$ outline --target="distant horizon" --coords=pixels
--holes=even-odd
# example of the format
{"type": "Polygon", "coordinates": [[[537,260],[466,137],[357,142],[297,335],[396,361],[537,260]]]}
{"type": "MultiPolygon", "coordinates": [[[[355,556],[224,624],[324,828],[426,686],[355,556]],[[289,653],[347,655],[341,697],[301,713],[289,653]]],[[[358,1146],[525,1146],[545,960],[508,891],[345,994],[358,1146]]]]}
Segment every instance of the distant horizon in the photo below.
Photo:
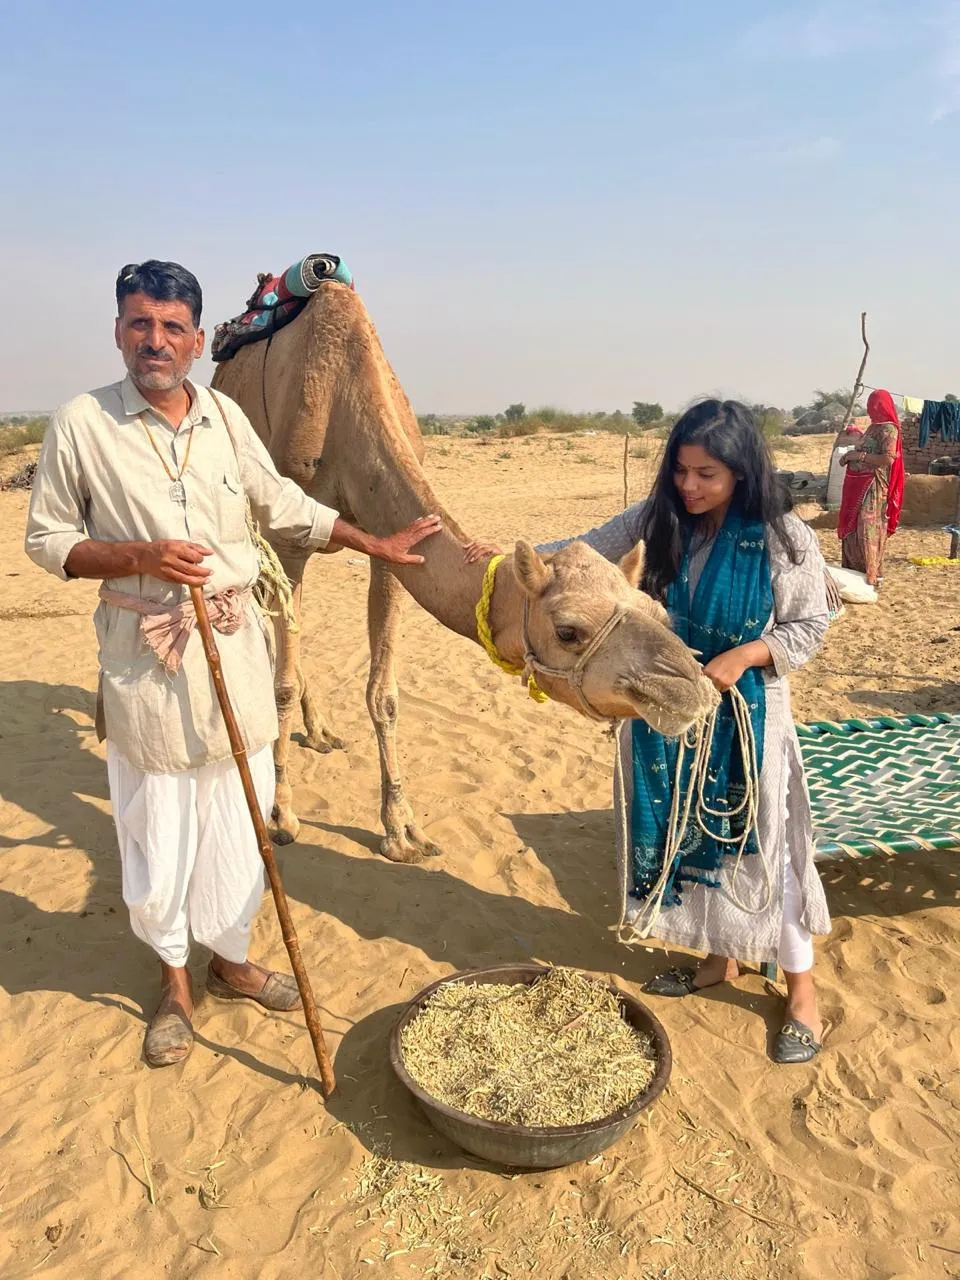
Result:
{"type": "MultiPolygon", "coordinates": [[[[526,414],[533,415],[545,409],[577,416],[598,415],[613,416],[618,413],[631,420],[632,402],[629,407],[601,408],[574,408],[551,401],[539,403],[516,401],[510,403],[524,403],[526,414]]],[[[460,420],[467,421],[486,416],[501,417],[507,405],[498,410],[452,411],[419,410],[414,406],[415,415],[419,418],[432,416],[440,420],[460,420]]],[[[49,416],[60,406],[56,404],[47,408],[15,409],[0,409],[0,425],[8,425],[11,418],[18,417],[40,417],[49,416]]],[[[678,416],[700,397],[693,397],[676,406],[661,405],[665,417],[678,416]]],[[[790,406],[769,403],[764,406],[789,414],[804,401],[799,401],[790,406]]],[[[758,400],[749,398],[741,402],[751,406],[763,404],[758,400]]],[[[830,388],[820,387],[811,392],[810,399],[820,391],[825,391],[830,388]]],[[[194,377],[191,371],[190,380],[196,382],[203,381],[194,377]]],[[[97,389],[92,387],[85,390],[97,389]]]]}
{"type": "MultiPolygon", "coordinates": [[[[609,408],[574,408],[558,403],[554,400],[539,403],[516,401],[510,403],[523,403],[528,417],[547,410],[579,416],[598,415],[613,416],[618,413],[632,421],[632,406],[609,408]]],[[[485,416],[502,417],[507,406],[496,410],[450,411],[422,410],[413,405],[415,414],[419,418],[432,416],[440,420],[458,420],[467,421],[485,416]]],[[[772,402],[764,402],[751,397],[722,397],[738,399],[749,407],[760,405],[790,415],[795,407],[808,407],[812,398],[821,392],[841,389],[821,386],[811,390],[806,400],[799,400],[790,405],[772,402]]],[[[8,425],[11,418],[18,417],[49,417],[59,405],[55,404],[47,408],[15,409],[0,409],[0,425],[8,425]]],[[[695,395],[675,406],[662,405],[664,417],[678,416],[694,403],[704,397],[695,395]]],[[[941,400],[954,393],[946,392],[934,397],[922,397],[941,400]]],[[[195,377],[191,370],[190,380],[208,385],[204,380],[195,377]]],[[[901,393],[891,392],[895,398],[902,398],[901,393]]],[[[115,381],[125,376],[121,373],[115,381]]]]}

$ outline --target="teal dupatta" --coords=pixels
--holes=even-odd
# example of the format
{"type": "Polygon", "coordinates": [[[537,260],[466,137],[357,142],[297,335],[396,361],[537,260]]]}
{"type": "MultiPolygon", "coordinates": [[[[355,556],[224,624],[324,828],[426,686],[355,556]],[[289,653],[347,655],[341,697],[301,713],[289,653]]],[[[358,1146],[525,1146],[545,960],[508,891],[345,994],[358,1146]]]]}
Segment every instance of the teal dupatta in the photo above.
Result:
{"type": "MultiPolygon", "coordinates": [[[[760,638],[773,610],[773,595],[764,522],[747,519],[732,505],[715,541],[692,598],[689,578],[690,538],[687,543],[679,573],[668,589],[666,603],[676,634],[707,662],[725,651],[760,638]]],[[[678,740],[665,738],[641,720],[632,721],[633,798],[631,811],[632,896],[645,900],[661,875],[679,748],[678,740]]],[[[737,813],[745,795],[745,776],[730,698],[724,694],[717,716],[704,793],[705,808],[725,816],[711,817],[706,824],[726,838],[743,836],[743,820],[737,813]]],[[[683,882],[696,882],[716,888],[719,869],[733,850],[691,820],[668,876],[663,906],[679,905],[683,882]]],[[[765,708],[764,677],[760,668],[749,668],[736,685],[747,702],[755,739],[758,771],[762,764],[765,708]]],[[[680,784],[685,794],[691,765],[688,752],[680,784]]],[[[751,836],[743,852],[756,853],[756,842],[751,836]]]]}

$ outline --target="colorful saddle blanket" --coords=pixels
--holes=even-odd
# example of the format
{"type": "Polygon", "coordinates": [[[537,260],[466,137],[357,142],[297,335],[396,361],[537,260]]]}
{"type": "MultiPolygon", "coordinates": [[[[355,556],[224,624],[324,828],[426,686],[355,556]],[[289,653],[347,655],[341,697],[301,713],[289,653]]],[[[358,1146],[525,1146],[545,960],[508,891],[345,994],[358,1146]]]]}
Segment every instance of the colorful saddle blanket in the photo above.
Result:
{"type": "Polygon", "coordinates": [[[337,281],[354,289],[353,278],[345,262],[337,256],[328,254],[310,254],[278,276],[259,272],[257,288],[247,302],[244,314],[218,325],[215,330],[211,351],[214,362],[228,361],[243,345],[268,337],[297,317],[312,294],[326,281],[337,281]]]}

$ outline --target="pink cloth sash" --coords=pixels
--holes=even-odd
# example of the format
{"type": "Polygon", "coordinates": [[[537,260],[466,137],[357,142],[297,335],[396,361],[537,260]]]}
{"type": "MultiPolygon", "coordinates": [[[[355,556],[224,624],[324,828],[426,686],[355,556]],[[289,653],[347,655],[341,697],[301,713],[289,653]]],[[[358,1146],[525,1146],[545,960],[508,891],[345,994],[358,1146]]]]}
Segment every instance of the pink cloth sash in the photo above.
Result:
{"type": "MultiPolygon", "coordinates": [[[[192,601],[188,599],[177,605],[166,605],[110,589],[101,584],[98,597],[106,603],[141,614],[140,630],[145,641],[168,673],[173,674],[179,670],[187,642],[196,624],[196,614],[192,601]]],[[[230,588],[205,598],[209,618],[214,629],[225,635],[234,634],[241,626],[251,592],[230,588]]]]}

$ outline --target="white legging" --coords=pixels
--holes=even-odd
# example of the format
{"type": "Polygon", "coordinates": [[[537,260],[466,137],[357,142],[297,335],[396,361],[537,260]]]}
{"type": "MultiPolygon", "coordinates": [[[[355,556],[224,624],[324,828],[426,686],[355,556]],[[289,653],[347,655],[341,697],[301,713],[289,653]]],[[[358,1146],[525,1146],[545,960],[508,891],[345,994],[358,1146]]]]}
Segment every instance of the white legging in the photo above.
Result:
{"type": "Polygon", "coordinates": [[[812,934],[800,924],[802,909],[802,890],[790,859],[789,851],[785,849],[784,858],[784,884],[781,934],[778,952],[778,963],[785,972],[795,973],[806,972],[812,968],[814,958],[812,934]]]}

